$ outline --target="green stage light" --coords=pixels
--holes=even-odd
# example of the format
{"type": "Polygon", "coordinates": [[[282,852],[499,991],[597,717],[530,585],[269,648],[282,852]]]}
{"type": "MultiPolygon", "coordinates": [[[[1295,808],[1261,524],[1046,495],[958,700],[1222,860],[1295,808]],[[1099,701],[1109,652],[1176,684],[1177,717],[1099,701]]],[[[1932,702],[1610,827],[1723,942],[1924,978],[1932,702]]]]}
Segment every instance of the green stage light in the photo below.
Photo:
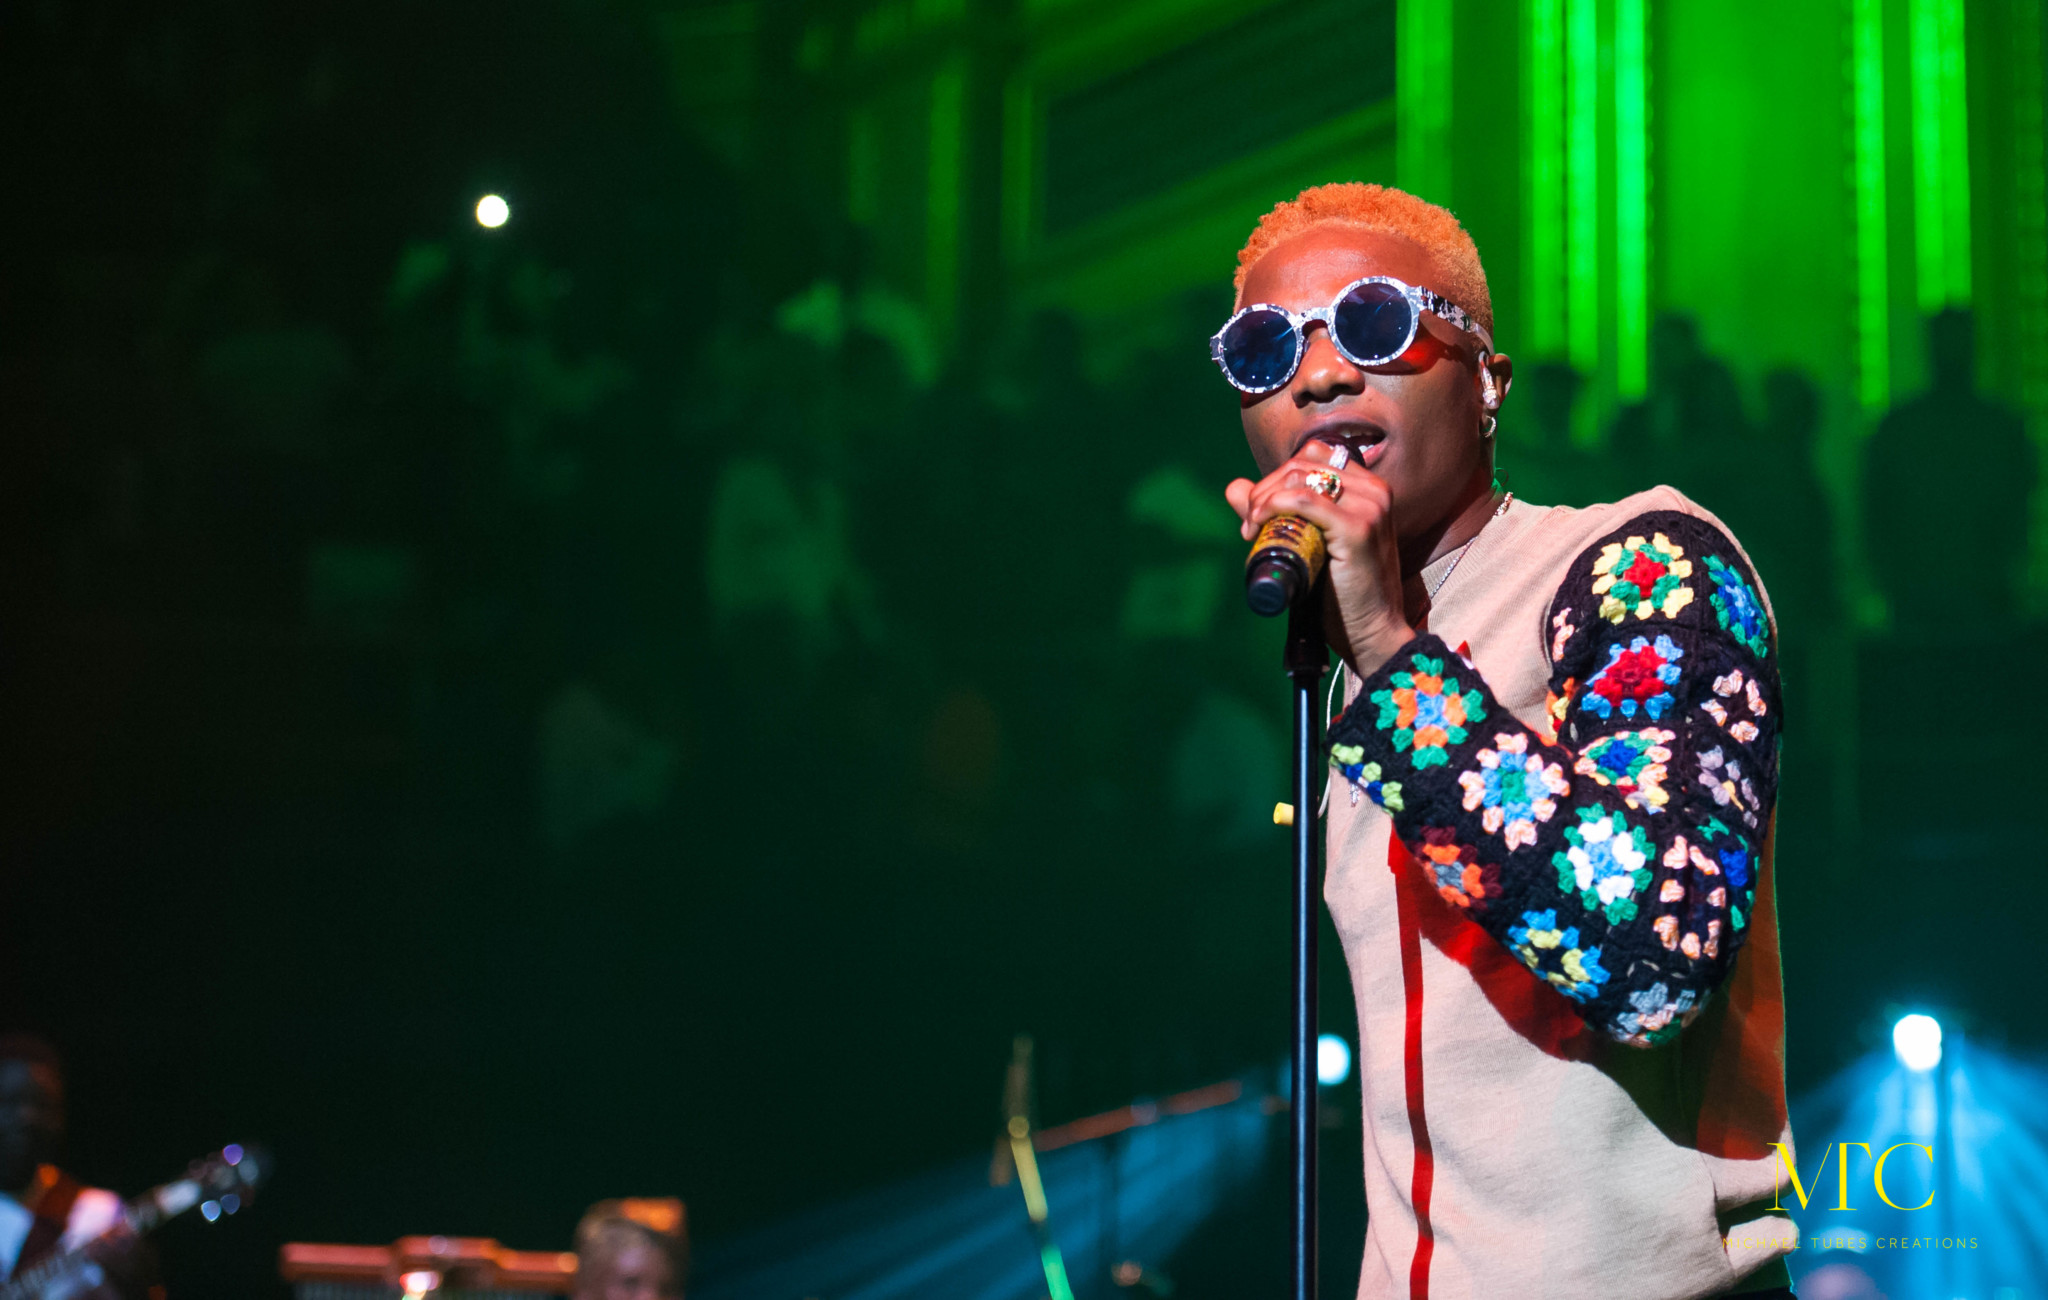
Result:
{"type": "Polygon", "coordinates": [[[493,193],[482,196],[476,204],[475,217],[480,226],[490,229],[494,229],[504,226],[509,219],[510,213],[509,205],[503,197],[493,193]]]}

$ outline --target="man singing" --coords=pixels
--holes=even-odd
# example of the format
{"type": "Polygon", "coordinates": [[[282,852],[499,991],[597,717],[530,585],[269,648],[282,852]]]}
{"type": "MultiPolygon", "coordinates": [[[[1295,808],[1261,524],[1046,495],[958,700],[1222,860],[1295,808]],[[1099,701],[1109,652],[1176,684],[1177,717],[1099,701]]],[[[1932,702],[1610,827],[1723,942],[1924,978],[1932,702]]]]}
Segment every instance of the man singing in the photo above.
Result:
{"type": "Polygon", "coordinates": [[[1346,677],[1345,708],[1332,725],[1326,900],[1343,940],[1359,1009],[1368,1224],[1360,1297],[1670,1300],[1728,1294],[1790,1296],[1784,1259],[1798,1231],[1773,1205],[1779,1145],[1791,1146],[1784,1102],[1782,1001],[1770,868],[1780,710],[1775,629],[1763,589],[1742,550],[1713,516],[1668,486],[1583,510],[1535,507],[1495,488],[1493,436],[1513,367],[1493,346],[1489,287],[1474,243],[1450,212],[1395,189],[1346,183],[1310,189],[1264,217],[1239,256],[1237,311],[1211,341],[1215,360],[1241,396],[1243,428],[1263,478],[1228,485],[1247,540],[1273,515],[1296,514],[1320,526],[1328,545],[1326,630],[1346,677]]]}

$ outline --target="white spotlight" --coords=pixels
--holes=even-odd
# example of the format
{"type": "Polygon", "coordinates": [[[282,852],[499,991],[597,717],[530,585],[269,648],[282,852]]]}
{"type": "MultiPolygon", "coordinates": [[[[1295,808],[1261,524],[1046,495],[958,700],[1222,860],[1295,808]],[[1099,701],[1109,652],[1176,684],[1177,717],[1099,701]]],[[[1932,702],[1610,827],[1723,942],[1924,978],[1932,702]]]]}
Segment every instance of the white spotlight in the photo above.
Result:
{"type": "Polygon", "coordinates": [[[1902,1066],[1912,1071],[1925,1073],[1938,1065],[1942,1056],[1942,1028],[1932,1016],[1915,1013],[1903,1017],[1894,1025],[1893,1040],[1896,1057],[1902,1066]]]}
{"type": "Polygon", "coordinates": [[[477,222],[484,227],[494,229],[502,226],[508,221],[510,213],[509,205],[505,199],[494,193],[485,195],[476,203],[475,214],[477,222]]]}
{"type": "Polygon", "coordinates": [[[1352,1057],[1351,1049],[1345,1039],[1335,1034],[1323,1034],[1318,1038],[1317,1069],[1319,1082],[1325,1086],[1334,1086],[1346,1082],[1351,1071],[1352,1057]]]}

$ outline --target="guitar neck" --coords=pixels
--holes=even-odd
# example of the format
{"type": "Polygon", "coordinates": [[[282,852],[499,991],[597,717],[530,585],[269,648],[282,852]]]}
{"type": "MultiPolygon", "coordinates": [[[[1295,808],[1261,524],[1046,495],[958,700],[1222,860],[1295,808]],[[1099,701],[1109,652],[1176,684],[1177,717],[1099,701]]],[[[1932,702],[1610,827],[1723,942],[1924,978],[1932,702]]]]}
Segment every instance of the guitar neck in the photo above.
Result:
{"type": "Polygon", "coordinates": [[[139,1236],[152,1232],[164,1222],[185,1212],[200,1202],[204,1195],[204,1189],[196,1180],[185,1178],[161,1185],[124,1203],[123,1217],[130,1229],[139,1236]]]}

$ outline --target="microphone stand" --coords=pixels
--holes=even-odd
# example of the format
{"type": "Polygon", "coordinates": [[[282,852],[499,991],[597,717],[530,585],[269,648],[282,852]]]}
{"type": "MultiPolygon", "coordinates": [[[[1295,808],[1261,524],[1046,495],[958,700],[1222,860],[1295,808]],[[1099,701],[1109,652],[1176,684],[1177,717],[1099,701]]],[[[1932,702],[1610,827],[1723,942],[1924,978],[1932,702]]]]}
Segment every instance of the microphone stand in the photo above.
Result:
{"type": "Polygon", "coordinates": [[[1292,1295],[1295,1300],[1317,1300],[1317,1155],[1318,1121],[1317,983],[1320,906],[1320,797],[1317,778],[1327,770],[1321,755],[1321,721],[1317,710],[1321,679],[1329,662],[1322,629],[1322,585],[1319,581],[1290,608],[1284,655],[1285,670],[1292,682],[1295,741],[1293,779],[1293,1030],[1290,1101],[1292,1172],[1292,1295]]]}

